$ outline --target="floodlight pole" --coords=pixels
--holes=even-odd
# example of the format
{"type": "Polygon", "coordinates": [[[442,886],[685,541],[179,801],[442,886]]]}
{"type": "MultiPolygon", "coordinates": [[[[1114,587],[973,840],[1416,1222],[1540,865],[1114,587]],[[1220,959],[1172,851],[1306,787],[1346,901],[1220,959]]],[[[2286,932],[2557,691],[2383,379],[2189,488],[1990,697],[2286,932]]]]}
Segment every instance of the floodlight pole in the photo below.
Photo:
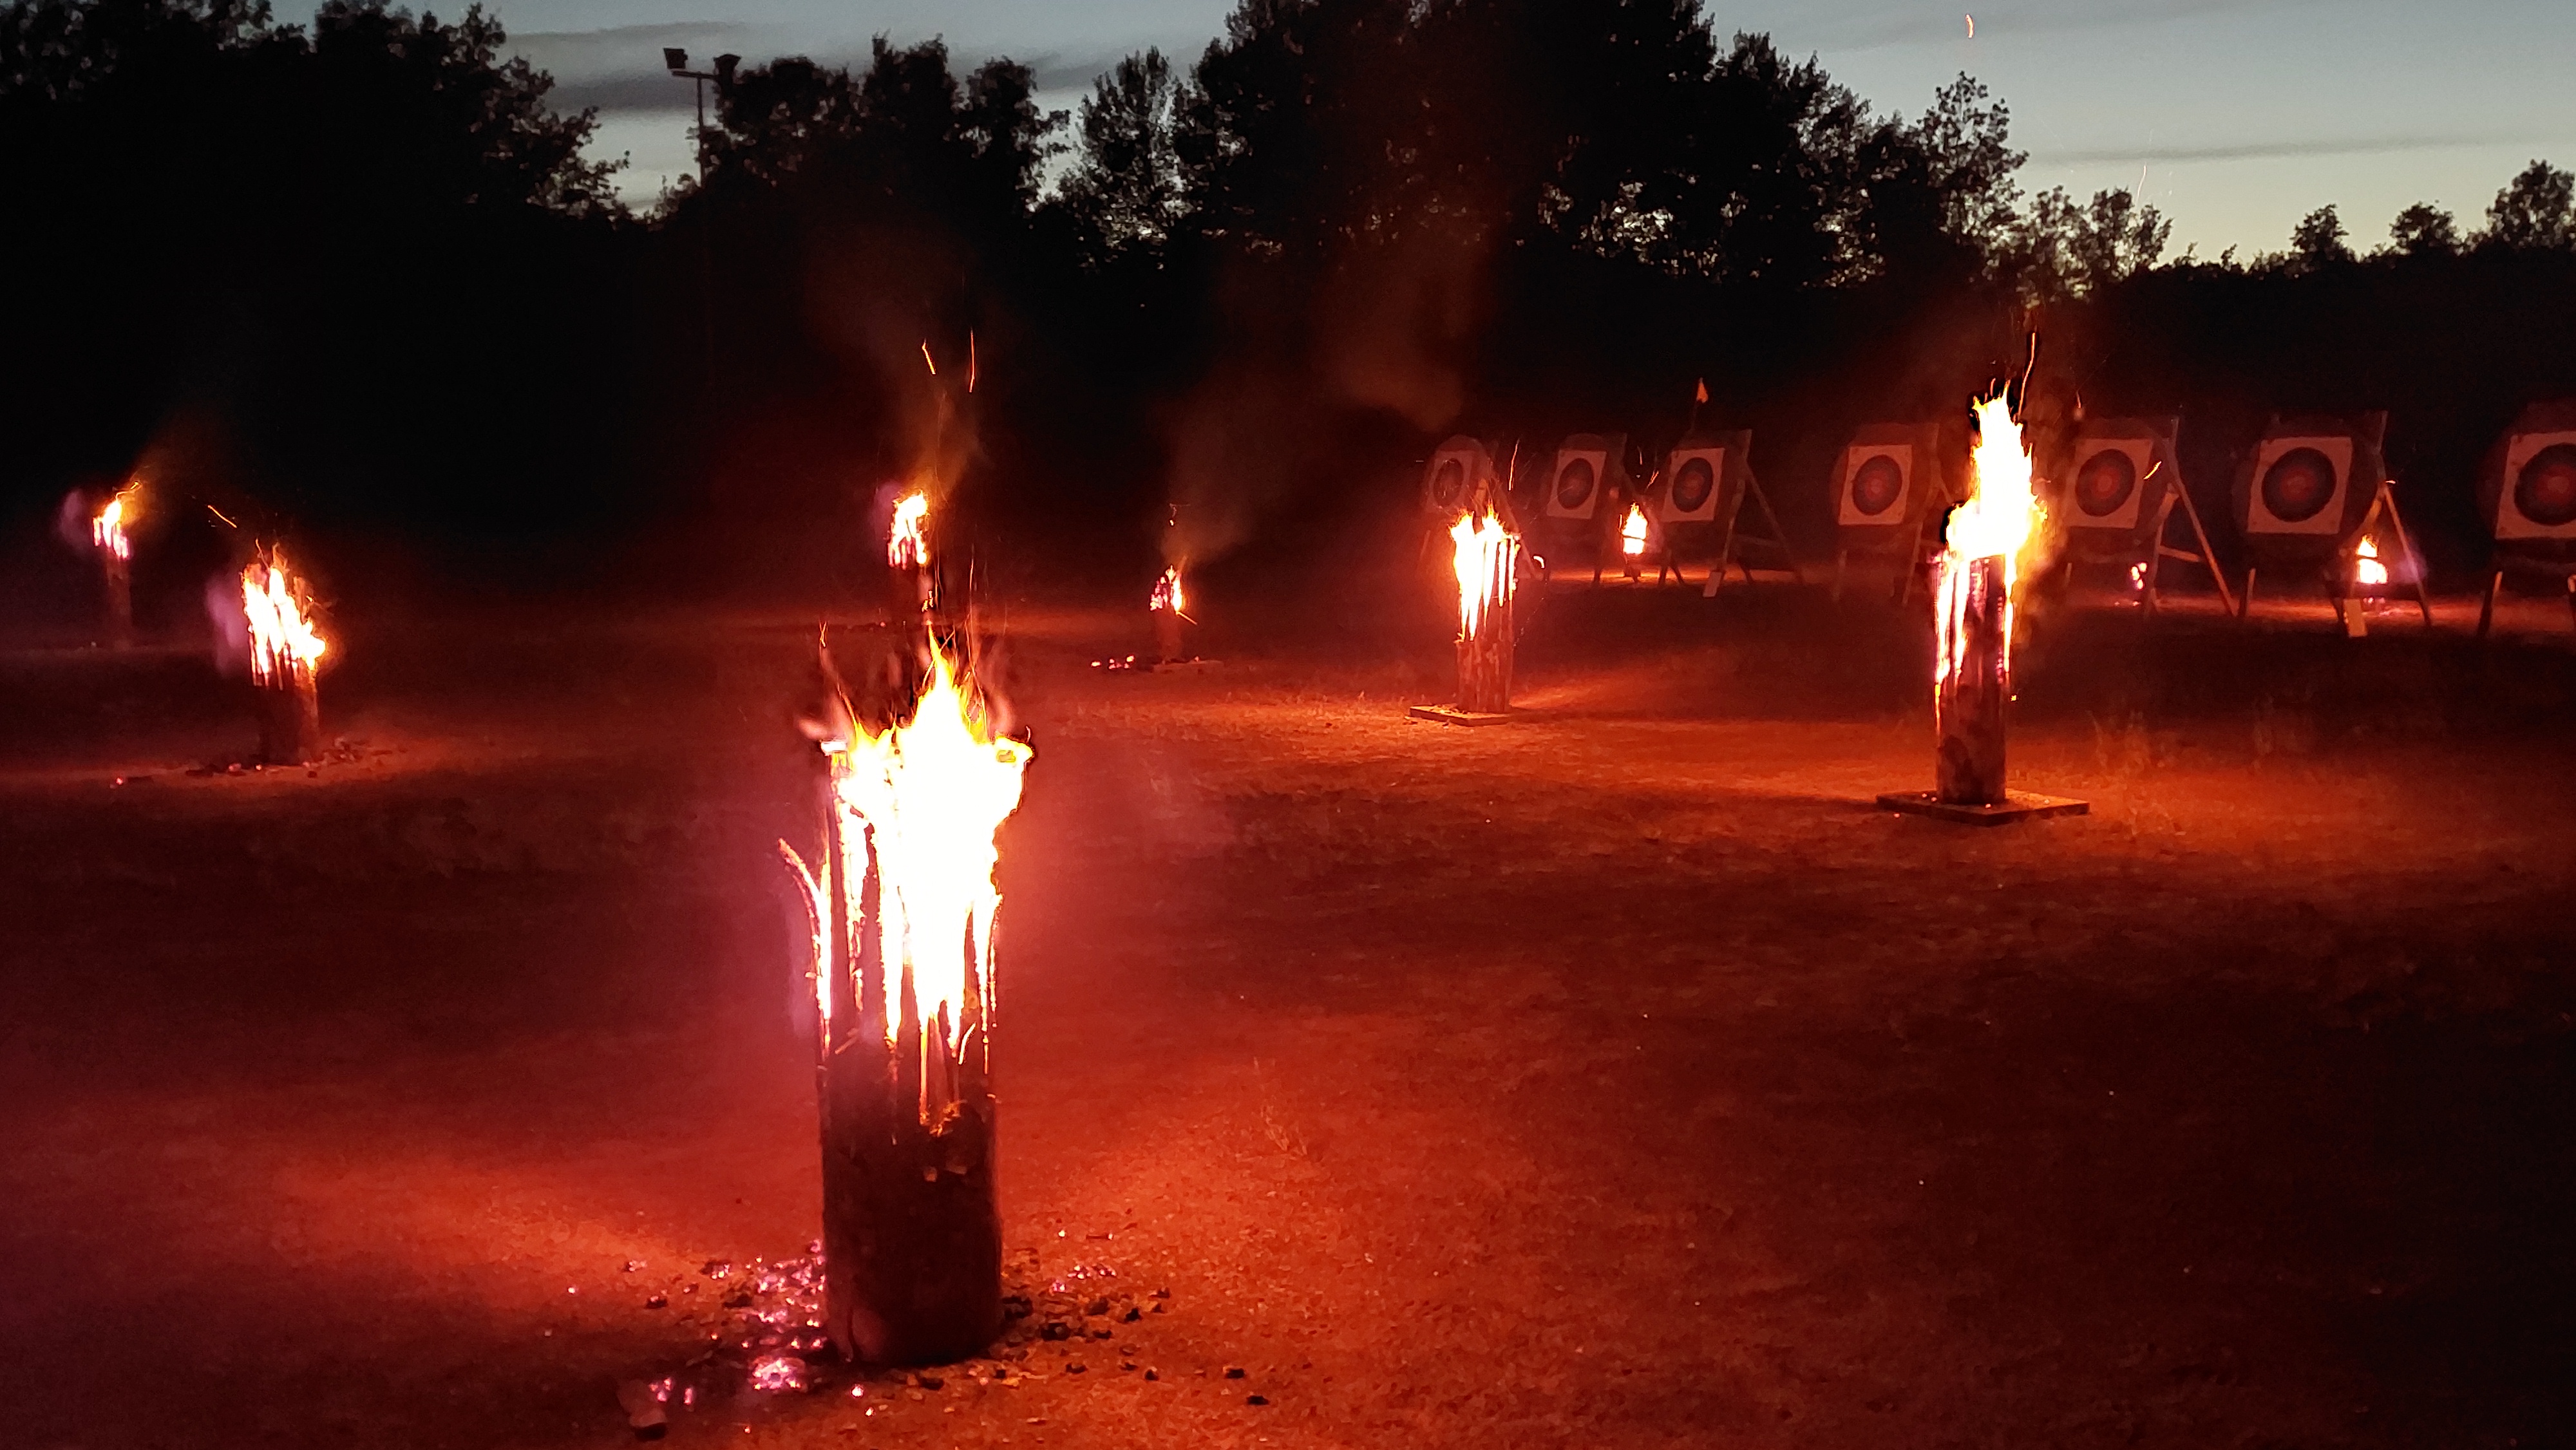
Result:
{"type": "Polygon", "coordinates": [[[702,346],[705,388],[712,394],[714,371],[711,240],[712,219],[703,200],[706,182],[705,155],[706,130],[704,104],[705,84],[712,80],[720,85],[729,82],[741,57],[728,53],[715,58],[713,71],[690,70],[686,49],[664,48],[665,66],[675,78],[690,79],[695,86],[696,124],[693,130],[699,184],[702,198],[700,222],[702,346]]]}

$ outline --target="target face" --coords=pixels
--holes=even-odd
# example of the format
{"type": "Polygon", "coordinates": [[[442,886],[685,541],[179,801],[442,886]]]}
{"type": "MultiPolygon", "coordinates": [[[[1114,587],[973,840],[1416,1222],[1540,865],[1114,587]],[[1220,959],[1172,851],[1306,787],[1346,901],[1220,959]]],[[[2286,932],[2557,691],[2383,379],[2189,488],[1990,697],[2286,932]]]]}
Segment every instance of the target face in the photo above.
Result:
{"type": "Polygon", "coordinates": [[[1555,472],[1544,496],[1547,515],[1552,517],[1579,520],[1592,519],[1598,511],[1607,483],[1617,477],[1612,464],[1613,453],[1594,435],[1577,435],[1577,446],[1560,448],[1556,455],[1555,472]]]}
{"type": "Polygon", "coordinates": [[[2265,441],[2258,450],[2253,487],[2247,510],[2248,533],[2336,533],[2342,528],[2347,475],[2352,468],[2353,442],[2349,437],[2284,437],[2265,441]]]}
{"type": "Polygon", "coordinates": [[[1455,512],[1464,510],[1467,490],[1465,466],[1462,461],[1454,457],[1438,459],[1429,488],[1429,497],[1433,509],[1445,512],[1455,512]]]}
{"type": "Polygon", "coordinates": [[[2099,519],[2111,514],[2135,496],[2139,480],[2137,467],[2125,451],[2105,449],[2094,454],[2079,470],[2075,498],[2079,508],[2089,518],[2099,519]]]}
{"type": "Polygon", "coordinates": [[[1683,514],[1695,513],[1705,508],[1712,500],[1715,489],[1715,472],[1708,459],[1695,457],[1687,461],[1675,477],[1671,489],[1670,501],[1675,512],[1683,514]]]}
{"type": "Polygon", "coordinates": [[[1579,510],[1586,506],[1597,483],[1597,473],[1591,461],[1585,458],[1576,458],[1565,465],[1560,471],[1555,492],[1556,503],[1564,510],[1579,510]]]}
{"type": "Polygon", "coordinates": [[[2333,500],[2336,490],[2335,469],[2325,455],[2312,448],[2297,448],[2286,454],[2265,471],[2261,487],[2264,506],[2274,517],[2286,523],[2302,522],[2316,516],[2333,500]]]}
{"type": "Polygon", "coordinates": [[[1904,499],[1907,469],[1894,456],[1880,452],[1869,457],[1853,471],[1848,489],[1846,514],[1859,514],[1858,522],[1894,522],[1890,515],[1904,499]]]}
{"type": "Polygon", "coordinates": [[[2497,511],[2496,538],[2576,538],[2576,434],[2555,433],[2515,435],[2508,449],[2507,486],[2497,511]]]}

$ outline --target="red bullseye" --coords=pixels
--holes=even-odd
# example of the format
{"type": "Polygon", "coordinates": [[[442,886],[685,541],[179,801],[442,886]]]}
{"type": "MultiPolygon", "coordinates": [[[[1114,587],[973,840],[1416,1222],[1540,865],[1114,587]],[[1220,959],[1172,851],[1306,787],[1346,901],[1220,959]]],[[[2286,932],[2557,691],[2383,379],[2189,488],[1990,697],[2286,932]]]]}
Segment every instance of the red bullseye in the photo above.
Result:
{"type": "Polygon", "coordinates": [[[1464,508],[1465,494],[1465,471],[1461,462],[1453,457],[1442,462],[1435,471],[1430,489],[1434,506],[1443,510],[1457,510],[1464,508]]]}
{"type": "Polygon", "coordinates": [[[2548,528],[2560,528],[2576,522],[2576,446],[2562,443],[2545,448],[2524,465],[2514,486],[2513,499],[2516,510],[2531,523],[2548,528]]]}
{"type": "Polygon", "coordinates": [[[1685,514],[1695,513],[1706,505],[1714,489],[1714,474],[1709,462],[1703,458],[1692,458],[1686,462],[1677,474],[1672,485],[1669,502],[1674,511],[1685,514]]]}
{"type": "Polygon", "coordinates": [[[1597,477],[1593,464],[1586,458],[1577,458],[1568,463],[1558,476],[1556,497],[1559,507],[1569,510],[1581,508],[1593,493],[1597,477]]]}
{"type": "Polygon", "coordinates": [[[2095,454],[2085,462],[2079,473],[2075,492],[2077,506],[2087,516],[2099,518],[2113,514],[2129,499],[2137,487],[2138,477],[2134,462],[2123,450],[2107,449],[2095,454]]]}
{"type": "Polygon", "coordinates": [[[1849,486],[1849,500],[1854,511],[1871,519],[1884,514],[1894,507],[1903,494],[1905,481],[1902,468],[1888,455],[1880,454],[1871,457],[1855,470],[1849,486]]]}
{"type": "Polygon", "coordinates": [[[2265,509],[2276,519],[2284,523],[2300,523],[2317,516],[2333,499],[2336,489],[2336,472],[2332,461],[2314,448],[2296,448],[2281,456],[2265,474],[2259,490],[2265,509]]]}

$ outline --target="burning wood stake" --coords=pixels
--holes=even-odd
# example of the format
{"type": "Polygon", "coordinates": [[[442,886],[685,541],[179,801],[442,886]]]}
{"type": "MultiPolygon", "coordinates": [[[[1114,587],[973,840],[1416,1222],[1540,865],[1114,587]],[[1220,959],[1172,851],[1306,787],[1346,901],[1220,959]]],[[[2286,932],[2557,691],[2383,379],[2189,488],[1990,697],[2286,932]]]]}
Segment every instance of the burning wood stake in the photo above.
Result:
{"type": "Polygon", "coordinates": [[[1459,588],[1460,623],[1456,641],[1458,696],[1455,707],[1416,706],[1409,713],[1418,718],[1465,725],[1500,723],[1509,714],[1513,675],[1514,625],[1513,608],[1520,539],[1490,507],[1475,515],[1462,515],[1450,529],[1455,548],[1454,569],[1459,588]]]}
{"type": "Polygon", "coordinates": [[[133,634],[130,574],[132,548],[128,528],[139,514],[141,482],[131,481],[111,496],[92,521],[92,540],[100,555],[105,581],[108,635],[111,646],[120,649],[131,647],[133,634]]]}
{"type": "Polygon", "coordinates": [[[893,603],[898,624],[908,614],[929,615],[937,604],[936,576],[929,538],[929,503],[925,493],[917,489],[898,501],[890,518],[887,559],[894,583],[893,603]]]}
{"type": "Polygon", "coordinates": [[[1196,623],[1186,614],[1187,600],[1181,578],[1180,568],[1177,564],[1167,568],[1155,585],[1149,600],[1149,609],[1154,623],[1158,663],[1169,664],[1181,662],[1190,658],[1186,650],[1186,627],[1196,623]]]}
{"type": "Polygon", "coordinates": [[[274,546],[257,553],[242,575],[243,600],[250,637],[250,669],[259,700],[262,759],[270,764],[305,764],[319,759],[324,748],[318,706],[318,665],[328,646],[313,624],[308,585],[290,573],[282,549],[274,546]]]}
{"type": "Polygon", "coordinates": [[[2085,802],[2013,793],[2006,788],[2007,710],[2013,694],[2010,667],[2013,597],[2020,555],[2034,537],[2043,511],[2031,488],[2031,462],[2006,398],[2001,394],[1977,404],[1978,437],[1968,500],[1951,513],[1935,589],[1934,709],[1937,739],[1936,791],[1881,795],[1882,807],[1983,824],[2087,812],[2085,802]]]}
{"type": "Polygon", "coordinates": [[[1017,807],[1030,746],[995,734],[982,696],[934,642],[931,671],[910,718],[879,731],[849,725],[821,742],[827,765],[826,848],[818,875],[781,844],[810,902],[817,1006],[827,1328],[844,1357],[865,1364],[935,1364],[983,1353],[1000,1327],[1000,1241],[993,1163],[995,1103],[988,1086],[998,827],[1017,807]]]}

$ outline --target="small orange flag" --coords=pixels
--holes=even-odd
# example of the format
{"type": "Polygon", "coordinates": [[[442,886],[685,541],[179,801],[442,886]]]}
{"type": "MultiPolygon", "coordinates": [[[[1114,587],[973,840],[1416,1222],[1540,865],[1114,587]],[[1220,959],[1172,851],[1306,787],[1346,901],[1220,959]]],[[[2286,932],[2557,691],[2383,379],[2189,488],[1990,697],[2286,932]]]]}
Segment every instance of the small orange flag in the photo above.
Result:
{"type": "Polygon", "coordinates": [[[1704,377],[1697,382],[1695,399],[1697,403],[1705,404],[1709,397],[1704,377]]]}

